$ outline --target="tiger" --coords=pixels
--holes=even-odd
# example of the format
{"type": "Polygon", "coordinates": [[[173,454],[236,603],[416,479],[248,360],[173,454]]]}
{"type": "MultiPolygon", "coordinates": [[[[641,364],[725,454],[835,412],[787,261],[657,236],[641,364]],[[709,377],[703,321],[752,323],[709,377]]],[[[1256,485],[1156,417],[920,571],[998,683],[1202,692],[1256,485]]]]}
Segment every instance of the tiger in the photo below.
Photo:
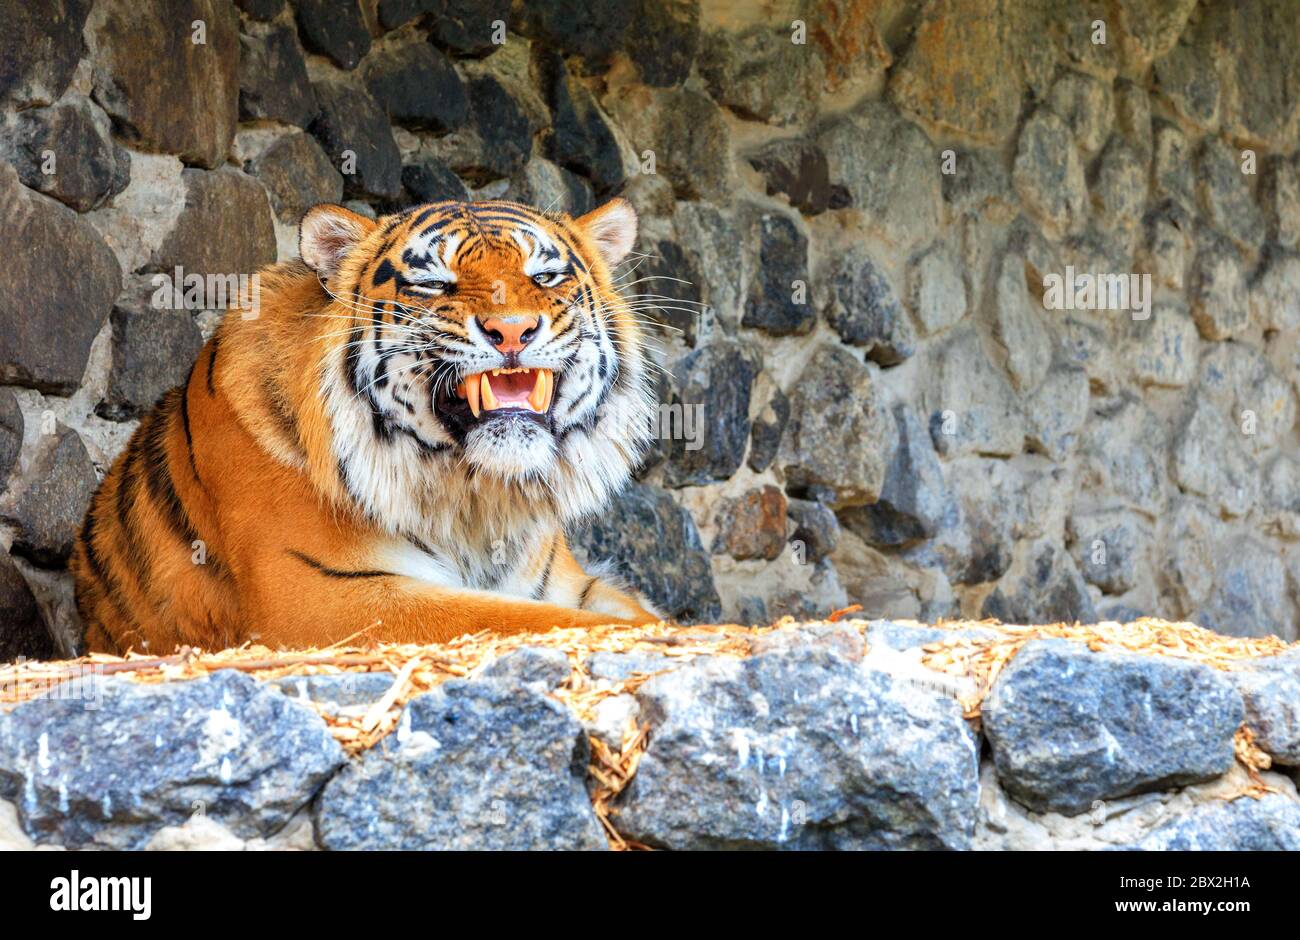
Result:
{"type": "Polygon", "coordinates": [[[577,218],[505,200],[427,203],[373,219],[332,203],[313,206],[299,222],[298,257],[259,270],[255,303],[228,309],[181,385],[164,394],[142,420],[93,495],[69,560],[86,649],[110,653],[228,648],[251,642],[273,648],[323,648],[354,638],[397,643],[435,643],[486,630],[502,635],[561,627],[649,624],[662,618],[646,599],[600,572],[583,570],[567,543],[566,529],[602,510],[626,483],[653,436],[655,406],[646,332],[611,274],[635,245],[638,219],[630,202],[617,197],[577,218]]]}

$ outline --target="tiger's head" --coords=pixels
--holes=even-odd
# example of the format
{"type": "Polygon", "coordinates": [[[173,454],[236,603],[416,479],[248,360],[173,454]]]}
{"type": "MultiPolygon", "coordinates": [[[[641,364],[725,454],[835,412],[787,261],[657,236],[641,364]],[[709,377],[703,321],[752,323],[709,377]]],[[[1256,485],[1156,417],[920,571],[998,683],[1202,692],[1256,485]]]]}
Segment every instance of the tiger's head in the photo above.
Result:
{"type": "Polygon", "coordinates": [[[415,528],[431,500],[509,501],[566,523],[596,509],[625,482],[651,434],[654,401],[648,389],[644,334],[614,286],[611,269],[626,257],[635,240],[637,220],[630,203],[617,198],[579,218],[541,212],[511,201],[433,203],[373,221],[334,204],[317,206],[306,214],[300,227],[300,254],[329,295],[321,380],[337,458],[349,493],[378,520],[396,528],[415,528]]]}

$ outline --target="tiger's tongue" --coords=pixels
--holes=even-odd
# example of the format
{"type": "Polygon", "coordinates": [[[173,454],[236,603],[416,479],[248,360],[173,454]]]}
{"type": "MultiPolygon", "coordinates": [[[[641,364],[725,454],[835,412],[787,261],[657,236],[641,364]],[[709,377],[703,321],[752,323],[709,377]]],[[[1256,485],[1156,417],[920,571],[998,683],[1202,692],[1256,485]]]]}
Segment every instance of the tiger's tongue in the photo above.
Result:
{"type": "Polygon", "coordinates": [[[537,377],[532,371],[496,375],[488,374],[488,381],[499,406],[527,406],[528,397],[533,391],[537,377]]]}

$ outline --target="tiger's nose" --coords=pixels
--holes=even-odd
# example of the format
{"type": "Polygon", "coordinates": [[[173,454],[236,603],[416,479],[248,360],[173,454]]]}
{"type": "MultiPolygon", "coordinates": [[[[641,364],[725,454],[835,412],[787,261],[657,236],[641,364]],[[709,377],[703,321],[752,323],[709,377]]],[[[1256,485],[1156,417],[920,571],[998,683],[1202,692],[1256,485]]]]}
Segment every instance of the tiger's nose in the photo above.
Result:
{"type": "Polygon", "coordinates": [[[481,326],[490,341],[501,353],[516,353],[521,351],[532,341],[535,336],[539,320],[537,316],[506,316],[504,317],[491,317],[481,322],[481,326]]]}

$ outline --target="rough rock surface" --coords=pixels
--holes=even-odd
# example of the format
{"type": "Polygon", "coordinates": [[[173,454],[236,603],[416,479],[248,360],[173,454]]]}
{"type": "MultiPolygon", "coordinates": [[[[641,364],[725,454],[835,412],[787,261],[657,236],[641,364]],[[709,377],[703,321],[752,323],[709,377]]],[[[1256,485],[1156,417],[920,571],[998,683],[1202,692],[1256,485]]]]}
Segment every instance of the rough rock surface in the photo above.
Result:
{"type": "Polygon", "coordinates": [[[25,250],[13,253],[0,273],[0,381],[56,392],[70,392],[81,382],[94,338],[98,334],[121,287],[121,273],[118,262],[95,229],[69,209],[45,198],[24,193],[13,168],[0,162],[0,203],[12,216],[13,243],[23,245],[25,250]],[[78,277],[50,277],[50,270],[77,270],[78,277]]]}
{"type": "Polygon", "coordinates": [[[1185,816],[1173,820],[1159,827],[1137,844],[1136,849],[1151,851],[1300,851],[1300,805],[1277,796],[1269,795],[1257,800],[1247,799],[1207,804],[1185,816]]]}
{"type": "Polygon", "coordinates": [[[228,166],[213,172],[186,169],[181,173],[185,189],[185,203],[172,228],[154,253],[149,265],[151,270],[174,276],[175,268],[181,268],[183,275],[251,275],[276,256],[275,237],[268,195],[252,178],[228,166]]]}
{"type": "Polygon", "coordinates": [[[83,29],[92,6],[92,0],[53,0],[38,7],[18,0],[7,0],[1,9],[6,27],[0,44],[0,101],[13,105],[49,104],[60,97],[72,79],[78,62],[85,51],[83,29]]]}
{"type": "Polygon", "coordinates": [[[750,431],[750,401],[755,372],[751,348],[734,341],[717,341],[685,357],[680,361],[676,379],[678,390],[672,403],[682,410],[683,430],[670,441],[666,481],[673,486],[701,484],[730,477],[741,465],[750,431]],[[686,432],[685,423],[689,414],[698,431],[694,441],[686,432]]]}
{"type": "MultiPolygon", "coordinates": [[[[291,675],[270,678],[228,667],[195,679],[145,680],[88,669],[0,712],[0,847],[196,849],[604,849],[619,839],[678,849],[1295,849],[1300,800],[1289,773],[1297,761],[1298,650],[1252,656],[1224,671],[1157,652],[1104,652],[1072,640],[1034,640],[1019,648],[982,704],[982,722],[963,718],[966,701],[979,699],[979,679],[931,669],[924,657],[955,641],[975,646],[1010,636],[985,622],[935,627],[913,621],[800,622],[753,634],[741,627],[601,632],[598,637],[537,637],[467,662],[467,679],[430,669],[291,675]],[[612,798],[590,766],[631,746],[640,752],[628,786],[612,798]],[[1233,757],[1233,734],[1244,720],[1276,766],[1253,779],[1233,757]],[[401,692],[376,744],[346,756],[335,739],[353,741],[366,716],[401,692]]],[[[0,554],[0,612],[30,612],[31,601],[13,590],[0,554]]],[[[474,650],[474,642],[424,651],[447,663],[474,650]]]]}
{"type": "Polygon", "coordinates": [[[1087,811],[1097,801],[1209,779],[1227,771],[1233,764],[1233,736],[1243,717],[1242,700],[1230,681],[1204,666],[1123,654],[1097,654],[1070,640],[1043,640],[1029,643],[1000,675],[984,707],[985,726],[1000,780],[1013,796],[1031,809],[1075,814],[1087,811]]]}
{"type": "Polygon", "coordinates": [[[788,486],[800,489],[816,486],[832,489],[836,501],[848,505],[871,502],[878,498],[885,479],[887,462],[897,443],[897,430],[891,417],[885,410],[876,387],[876,379],[869,369],[840,347],[828,345],[820,347],[805,369],[805,380],[800,382],[790,401],[790,416],[777,461],[786,477],[788,486]]]}
{"type": "Polygon", "coordinates": [[[814,648],[764,653],[740,662],[718,659],[652,679],[636,691],[643,718],[651,724],[652,741],[615,818],[621,831],[650,844],[676,849],[794,848],[813,849],[962,848],[969,846],[971,818],[978,798],[976,743],[953,700],[918,694],[884,673],[868,671],[831,651],[814,648]]]}
{"type": "Polygon", "coordinates": [[[459,849],[597,849],[606,845],[599,822],[592,811],[584,785],[589,746],[580,724],[560,705],[538,693],[501,680],[452,681],[410,702],[396,731],[327,784],[314,813],[321,844],[328,849],[454,850],[459,849]]]}
{"type": "Polygon", "coordinates": [[[581,527],[573,536],[574,548],[580,560],[603,561],[610,564],[648,598],[665,616],[685,622],[714,620],[720,615],[720,606],[707,555],[690,513],[660,489],[633,482],[623,492],[610,511],[581,527]],[[656,558],[655,565],[644,565],[645,558],[656,558]]]}
{"type": "Polygon", "coordinates": [[[317,103],[309,79],[302,49],[291,26],[280,24],[240,34],[239,83],[239,110],[241,119],[270,119],[305,128],[316,115],[317,103]]]}
{"type": "Polygon", "coordinates": [[[98,483],[94,467],[83,442],[74,430],[56,423],[49,433],[42,436],[32,460],[0,508],[0,519],[13,526],[14,538],[11,551],[41,566],[60,566],[69,556],[85,510],[98,483]]]}
{"type": "Polygon", "coordinates": [[[210,169],[221,165],[237,128],[239,84],[237,71],[239,59],[238,14],[232,5],[214,0],[110,0],[96,19],[94,74],[94,99],[113,117],[128,140],[149,151],[179,154],[184,160],[210,169]]]}
{"type": "Polygon", "coordinates": [[[1293,655],[1261,660],[1253,670],[1239,670],[1231,676],[1243,698],[1247,723],[1254,733],[1256,742],[1278,765],[1300,766],[1300,657],[1293,655]]]}
{"type": "Polygon", "coordinates": [[[320,718],[243,674],[227,670],[191,681],[161,687],[86,675],[73,691],[21,704],[0,719],[0,796],[16,803],[23,828],[33,837],[70,847],[141,848],[158,826],[178,824],[194,814],[210,816],[243,837],[270,835],[283,826],[345,759],[320,718]]]}
{"type": "Polygon", "coordinates": [[[344,174],[345,188],[349,195],[395,197],[400,191],[401,158],[383,108],[366,89],[335,80],[317,83],[313,87],[321,108],[309,129],[317,138],[335,166],[344,174]]]}
{"type": "Polygon", "coordinates": [[[24,185],[53,197],[82,213],[96,208],[123,190],[130,180],[130,160],[126,151],[111,138],[109,119],[85,98],[71,98],[48,108],[31,109],[17,114],[12,132],[0,140],[0,157],[15,166],[24,185]]]}
{"type": "Polygon", "coordinates": [[[157,308],[151,303],[155,292],[150,283],[141,290],[124,294],[114,306],[110,319],[113,333],[112,368],[104,398],[96,408],[96,413],[111,420],[121,420],[138,417],[149,409],[165,392],[184,383],[204,341],[202,333],[189,310],[157,308]]]}
{"type": "Polygon", "coordinates": [[[29,586],[8,552],[0,551],[0,623],[4,623],[4,630],[0,634],[0,662],[10,661],[21,655],[31,658],[52,658],[57,652],[49,632],[41,615],[35,598],[29,586]]]}

